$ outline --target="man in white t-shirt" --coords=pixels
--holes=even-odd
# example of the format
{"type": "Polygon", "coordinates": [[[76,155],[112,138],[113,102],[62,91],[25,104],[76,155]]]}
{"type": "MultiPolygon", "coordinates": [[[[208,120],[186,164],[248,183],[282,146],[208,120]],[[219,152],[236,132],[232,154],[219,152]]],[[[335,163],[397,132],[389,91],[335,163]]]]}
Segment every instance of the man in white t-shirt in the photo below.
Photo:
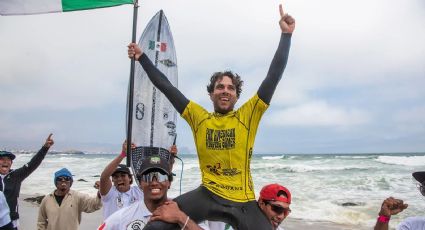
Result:
{"type": "Polygon", "coordinates": [[[130,186],[133,182],[133,176],[131,173],[129,168],[119,163],[126,157],[126,142],[124,142],[122,146],[122,150],[121,154],[114,158],[105,168],[101,174],[99,187],[99,191],[101,198],[103,206],[103,219],[105,219],[118,210],[124,207],[129,206],[135,202],[143,200],[143,194],[140,189],[136,186],[130,186]],[[110,179],[112,176],[112,181],[110,179]]]}
{"type": "MultiPolygon", "coordinates": [[[[401,212],[408,207],[408,204],[404,204],[405,201],[391,197],[389,197],[383,201],[376,224],[373,230],[389,230],[389,225],[390,217],[397,214],[401,212]]],[[[397,230],[425,230],[425,216],[416,216],[414,217],[409,217],[405,219],[398,225],[397,230]]],[[[419,182],[418,187],[422,195],[425,196],[425,171],[421,171],[419,172],[415,172],[411,175],[419,182]]]]}
{"type": "Polygon", "coordinates": [[[192,221],[189,216],[188,216],[180,210],[176,202],[172,201],[167,197],[167,193],[172,181],[171,164],[166,156],[158,155],[146,157],[142,162],[140,170],[137,174],[137,178],[139,181],[139,185],[144,194],[144,199],[129,206],[121,209],[108,217],[98,229],[99,230],[127,230],[142,229],[150,219],[153,220],[161,220],[173,224],[179,224],[181,229],[190,230],[201,230],[199,229],[209,230],[208,226],[203,224],[199,225],[192,221]]]}

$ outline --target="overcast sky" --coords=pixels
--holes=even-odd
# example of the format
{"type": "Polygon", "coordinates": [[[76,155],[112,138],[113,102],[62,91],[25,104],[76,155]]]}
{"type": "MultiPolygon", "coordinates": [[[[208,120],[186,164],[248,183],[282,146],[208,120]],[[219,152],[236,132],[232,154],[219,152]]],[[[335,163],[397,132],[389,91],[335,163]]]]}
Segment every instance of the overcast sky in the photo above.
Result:
{"type": "MultiPolygon", "coordinates": [[[[270,108],[264,116],[257,135],[255,153],[356,153],[379,152],[425,152],[425,4],[423,0],[367,0],[352,1],[338,0],[286,0],[283,8],[297,20],[289,60],[284,76],[277,89],[270,108]]],[[[54,133],[55,150],[78,149],[88,151],[118,151],[125,136],[125,112],[130,63],[126,53],[126,45],[131,41],[132,15],[132,4],[111,8],[87,11],[25,16],[0,16],[0,149],[38,149],[50,132],[54,133]]],[[[212,72],[230,69],[240,74],[245,82],[239,106],[255,93],[266,73],[280,37],[278,4],[282,1],[272,0],[218,0],[210,1],[188,0],[156,0],[140,2],[137,37],[139,38],[146,24],[157,11],[163,9],[171,26],[177,51],[179,74],[179,87],[187,97],[211,110],[212,106],[206,91],[206,85],[212,72]]],[[[184,120],[178,119],[178,144],[183,152],[194,152],[192,134],[184,120]]]]}

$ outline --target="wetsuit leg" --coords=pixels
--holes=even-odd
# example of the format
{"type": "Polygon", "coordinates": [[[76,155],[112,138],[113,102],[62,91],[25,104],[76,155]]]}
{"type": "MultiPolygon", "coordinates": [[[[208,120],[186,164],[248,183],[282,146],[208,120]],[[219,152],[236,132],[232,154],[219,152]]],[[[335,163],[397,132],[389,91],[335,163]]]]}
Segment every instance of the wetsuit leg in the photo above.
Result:
{"type": "Polygon", "coordinates": [[[177,197],[175,200],[178,204],[180,209],[188,215],[189,215],[191,219],[198,223],[205,220],[220,221],[227,223],[232,224],[235,218],[233,217],[232,208],[229,201],[217,196],[204,187],[201,186],[196,189],[190,192],[186,195],[177,197]]]}
{"type": "Polygon", "coordinates": [[[265,215],[261,210],[258,205],[257,201],[250,201],[245,203],[244,203],[242,207],[241,206],[236,215],[238,223],[239,228],[237,229],[250,230],[272,230],[273,228],[270,222],[265,215]]]}
{"type": "MultiPolygon", "coordinates": [[[[196,189],[182,195],[174,199],[178,204],[180,209],[193,220],[198,223],[207,220],[224,222],[230,224],[234,229],[243,230],[271,230],[272,228],[271,224],[267,219],[258,206],[256,201],[253,201],[242,203],[230,201],[220,197],[212,193],[202,186],[201,186],[196,189]]],[[[161,221],[154,221],[149,223],[142,229],[147,230],[176,230],[180,229],[179,225],[166,223],[161,221]]]]}
{"type": "MultiPolygon", "coordinates": [[[[221,221],[229,224],[235,227],[237,226],[236,223],[235,213],[236,208],[230,205],[235,202],[228,201],[215,195],[202,186],[201,186],[196,189],[184,194],[174,199],[178,204],[180,209],[194,221],[198,223],[206,220],[221,221]],[[223,206],[222,201],[226,202],[223,206]]],[[[154,221],[149,223],[142,229],[147,230],[171,230],[180,229],[179,225],[175,224],[171,224],[160,221],[154,221]]]]}

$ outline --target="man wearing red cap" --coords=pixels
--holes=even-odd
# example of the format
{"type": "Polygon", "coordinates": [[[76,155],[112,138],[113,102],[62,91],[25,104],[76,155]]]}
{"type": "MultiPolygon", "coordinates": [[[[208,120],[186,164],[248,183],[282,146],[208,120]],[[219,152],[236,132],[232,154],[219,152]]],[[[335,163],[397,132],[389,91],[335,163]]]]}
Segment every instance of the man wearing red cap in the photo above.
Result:
{"type": "MultiPolygon", "coordinates": [[[[270,222],[274,230],[282,230],[284,229],[278,226],[284,221],[291,211],[289,207],[291,203],[291,194],[289,190],[285,187],[278,184],[270,184],[263,187],[260,193],[260,196],[258,200],[258,205],[266,217],[270,222]]],[[[209,230],[230,230],[232,229],[229,224],[226,224],[222,222],[214,221],[209,221],[209,230]]]]}
{"type": "Polygon", "coordinates": [[[258,204],[260,208],[267,218],[271,223],[274,229],[283,229],[279,227],[282,222],[289,214],[292,211],[289,207],[291,203],[291,194],[289,190],[285,187],[278,184],[271,184],[263,187],[260,193],[260,196],[258,200],[258,204]]]}

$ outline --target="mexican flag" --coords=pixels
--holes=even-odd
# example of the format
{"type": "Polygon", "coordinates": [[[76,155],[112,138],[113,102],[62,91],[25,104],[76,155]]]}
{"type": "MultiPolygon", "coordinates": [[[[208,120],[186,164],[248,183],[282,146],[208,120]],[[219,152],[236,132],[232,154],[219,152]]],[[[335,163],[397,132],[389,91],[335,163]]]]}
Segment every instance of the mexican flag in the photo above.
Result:
{"type": "Polygon", "coordinates": [[[0,0],[0,15],[17,15],[40,14],[58,12],[62,12],[84,10],[99,8],[116,6],[124,4],[133,4],[133,0],[0,0]]]}
{"type": "Polygon", "coordinates": [[[165,52],[167,47],[167,44],[163,42],[158,42],[150,40],[149,43],[149,49],[158,51],[163,52],[165,52]]]}

